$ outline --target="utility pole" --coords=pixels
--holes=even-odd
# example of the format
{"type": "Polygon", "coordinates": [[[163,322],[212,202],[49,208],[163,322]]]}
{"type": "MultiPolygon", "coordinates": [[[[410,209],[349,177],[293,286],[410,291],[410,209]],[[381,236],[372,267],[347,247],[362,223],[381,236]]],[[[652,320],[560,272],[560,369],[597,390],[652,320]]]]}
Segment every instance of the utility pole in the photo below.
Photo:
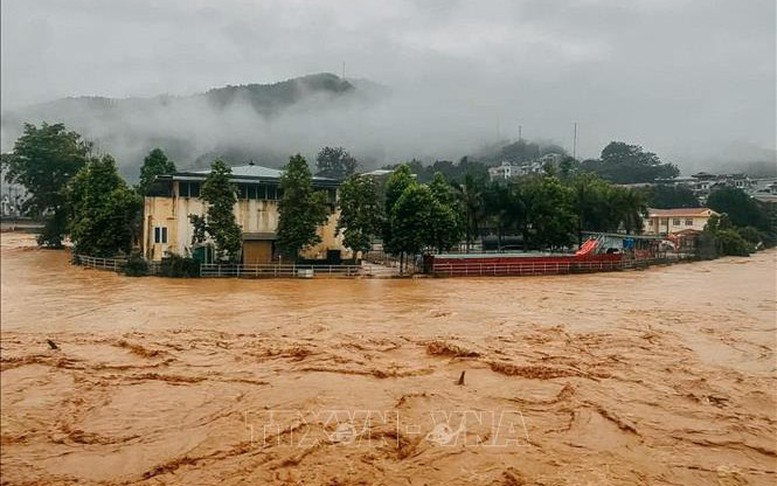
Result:
{"type": "Polygon", "coordinates": [[[523,126],[519,125],[518,130],[518,140],[519,142],[522,141],[522,127],[523,126]]]}
{"type": "Polygon", "coordinates": [[[343,60],[342,67],[342,79],[345,80],[346,66],[345,60],[344,62],[343,60]]]}
{"type": "Polygon", "coordinates": [[[573,157],[576,161],[576,156],[577,136],[577,122],[574,123],[573,142],[573,157]]]}

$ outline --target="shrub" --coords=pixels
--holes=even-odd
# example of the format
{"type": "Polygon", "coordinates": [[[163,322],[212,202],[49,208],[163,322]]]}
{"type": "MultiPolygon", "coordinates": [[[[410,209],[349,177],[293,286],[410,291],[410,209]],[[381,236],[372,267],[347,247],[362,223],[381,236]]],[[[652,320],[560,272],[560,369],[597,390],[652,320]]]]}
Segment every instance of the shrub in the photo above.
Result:
{"type": "Polygon", "coordinates": [[[737,230],[740,236],[745,240],[755,245],[762,242],[763,238],[763,234],[756,228],[751,226],[739,228],[737,230]]]}
{"type": "Polygon", "coordinates": [[[724,256],[749,256],[752,252],[754,248],[754,245],[746,240],[734,229],[723,229],[725,230],[720,230],[715,233],[716,243],[719,255],[724,256]]]}
{"type": "Polygon", "coordinates": [[[200,264],[195,258],[179,256],[181,255],[172,254],[162,259],[160,266],[160,275],[162,276],[176,278],[191,278],[200,276],[200,264]]]}
{"type": "Polygon", "coordinates": [[[148,263],[139,252],[133,251],[130,255],[124,268],[124,275],[134,277],[145,276],[149,274],[149,267],[148,263]]]}

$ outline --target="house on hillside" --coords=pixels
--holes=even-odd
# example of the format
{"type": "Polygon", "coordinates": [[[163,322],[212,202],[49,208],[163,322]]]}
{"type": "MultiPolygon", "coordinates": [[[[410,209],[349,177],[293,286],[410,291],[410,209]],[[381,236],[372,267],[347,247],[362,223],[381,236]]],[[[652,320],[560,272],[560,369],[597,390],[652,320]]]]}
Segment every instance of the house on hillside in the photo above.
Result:
{"type": "Polygon", "coordinates": [[[514,163],[504,161],[498,166],[488,168],[489,177],[491,181],[502,180],[507,180],[514,178],[542,172],[550,156],[556,154],[550,154],[543,159],[538,159],[530,162],[514,163]]]}
{"type": "Polygon", "coordinates": [[[703,231],[710,217],[715,216],[719,216],[719,214],[710,208],[700,208],[648,209],[648,217],[644,219],[644,234],[661,234],[666,235],[675,234],[687,230],[703,231]]]}
{"type": "MultiPolygon", "coordinates": [[[[193,244],[193,227],[189,219],[190,214],[205,215],[206,205],[200,198],[201,186],[210,172],[209,169],[158,176],[144,202],[144,214],[142,247],[144,256],[149,260],[158,261],[167,254],[190,255],[205,263],[213,260],[208,245],[193,244]]],[[[236,220],[243,230],[242,263],[247,264],[263,264],[277,262],[275,243],[278,220],[278,202],[281,196],[279,184],[282,171],[251,164],[232,168],[232,181],[237,187],[238,201],[234,209],[236,220]]],[[[340,259],[347,256],[341,237],[336,235],[337,214],[336,201],[339,181],[321,177],[313,177],[314,189],[326,191],[331,210],[328,222],[317,230],[323,241],[302,254],[303,258],[338,263],[340,259]]]]}

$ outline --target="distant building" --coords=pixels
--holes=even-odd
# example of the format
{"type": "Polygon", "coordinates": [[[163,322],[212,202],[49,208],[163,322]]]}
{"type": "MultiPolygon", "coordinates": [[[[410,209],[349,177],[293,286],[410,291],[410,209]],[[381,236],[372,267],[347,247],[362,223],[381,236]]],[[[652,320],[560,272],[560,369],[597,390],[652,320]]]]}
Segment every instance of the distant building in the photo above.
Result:
{"type": "Polygon", "coordinates": [[[26,191],[23,186],[16,184],[7,184],[3,182],[0,185],[0,193],[3,197],[0,197],[0,215],[5,217],[12,216],[16,217],[21,216],[26,216],[23,210],[24,204],[28,196],[26,191]]]}
{"type": "Polygon", "coordinates": [[[777,179],[762,179],[757,181],[758,184],[750,193],[753,198],[763,203],[773,204],[777,203],[777,179]]]}
{"type": "MultiPolygon", "coordinates": [[[[203,261],[210,261],[212,257],[206,245],[192,244],[193,227],[189,219],[190,214],[205,215],[206,207],[200,196],[201,185],[211,171],[208,169],[158,176],[144,202],[144,216],[142,245],[144,256],[150,260],[158,261],[167,253],[193,256],[203,261]]],[[[234,209],[235,217],[243,232],[242,262],[248,264],[262,264],[277,261],[275,244],[278,221],[278,201],[281,196],[279,185],[281,171],[250,164],[232,168],[232,180],[238,188],[238,201],[234,209]]],[[[303,258],[336,261],[345,253],[341,237],[336,235],[337,214],[335,206],[339,182],[330,178],[313,177],[313,187],[328,192],[331,213],[327,223],[318,229],[323,241],[302,254],[303,258]]]]}
{"type": "Polygon", "coordinates": [[[510,162],[504,161],[498,166],[494,167],[490,167],[488,170],[489,176],[491,180],[505,180],[509,179],[513,177],[513,170],[514,166],[510,162]]]}
{"type": "Polygon", "coordinates": [[[740,189],[746,192],[752,191],[757,185],[757,181],[742,173],[728,174],[711,174],[704,172],[699,172],[690,176],[690,180],[686,180],[684,184],[690,187],[699,200],[704,203],[711,192],[720,187],[732,187],[740,189]]]}
{"type": "Polygon", "coordinates": [[[15,207],[11,201],[10,195],[4,193],[0,199],[0,215],[5,216],[15,215],[15,207]]]}
{"type": "Polygon", "coordinates": [[[648,208],[648,216],[644,221],[644,234],[661,234],[666,235],[675,234],[687,230],[691,230],[702,231],[706,225],[710,217],[719,215],[720,214],[708,208],[690,208],[658,209],[648,208]]]}
{"type": "Polygon", "coordinates": [[[532,174],[542,173],[546,166],[551,165],[557,167],[558,162],[562,156],[555,154],[545,154],[547,155],[531,161],[516,163],[512,163],[508,161],[504,161],[498,166],[488,168],[490,180],[508,180],[512,178],[520,177],[532,174]]]}

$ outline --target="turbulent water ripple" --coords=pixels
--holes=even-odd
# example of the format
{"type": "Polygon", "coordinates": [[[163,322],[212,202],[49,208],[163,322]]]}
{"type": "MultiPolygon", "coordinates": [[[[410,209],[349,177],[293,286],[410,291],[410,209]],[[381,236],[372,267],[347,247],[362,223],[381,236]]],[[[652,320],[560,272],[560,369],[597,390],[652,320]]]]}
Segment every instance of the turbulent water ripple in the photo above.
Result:
{"type": "Polygon", "coordinates": [[[2,235],[2,338],[0,342],[2,484],[440,484],[773,484],[777,470],[777,364],[775,352],[775,252],[635,272],[530,278],[375,280],[198,280],[134,279],[70,266],[65,252],[36,250],[23,235],[2,235]]]}

